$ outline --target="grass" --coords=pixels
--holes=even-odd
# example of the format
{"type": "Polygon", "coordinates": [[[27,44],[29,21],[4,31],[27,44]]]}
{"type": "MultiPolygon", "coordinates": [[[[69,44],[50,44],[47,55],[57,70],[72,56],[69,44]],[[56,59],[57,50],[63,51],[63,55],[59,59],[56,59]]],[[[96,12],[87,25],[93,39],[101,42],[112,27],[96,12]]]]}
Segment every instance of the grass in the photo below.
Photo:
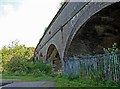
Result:
{"type": "Polygon", "coordinates": [[[59,78],[61,77],[54,77],[53,79],[56,83],[56,87],[117,87],[117,85],[113,85],[101,83],[99,82],[100,83],[96,82],[95,82],[88,80],[78,79],[70,80],[66,77],[62,76],[64,77],[59,78]]]}
{"type": "Polygon", "coordinates": [[[0,72],[0,80],[2,78],[2,74],[0,72]]]}
{"type": "Polygon", "coordinates": [[[55,74],[47,75],[44,74],[36,76],[32,75],[13,75],[3,74],[2,77],[4,79],[14,79],[12,80],[17,79],[20,81],[37,81],[47,79],[53,80],[55,82],[55,86],[58,87],[116,87],[120,86],[120,85],[119,85],[114,82],[106,82],[108,83],[100,82],[96,82],[89,80],[84,80],[79,78],[77,79],[69,80],[68,77],[61,75],[53,75],[55,74]]]}
{"type": "Polygon", "coordinates": [[[15,80],[22,81],[35,81],[42,80],[48,78],[48,76],[43,74],[39,76],[29,75],[31,74],[25,75],[14,75],[6,74],[2,74],[2,79],[7,80],[11,79],[9,80],[13,79],[11,80],[15,81],[13,80],[17,81],[15,80]]]}

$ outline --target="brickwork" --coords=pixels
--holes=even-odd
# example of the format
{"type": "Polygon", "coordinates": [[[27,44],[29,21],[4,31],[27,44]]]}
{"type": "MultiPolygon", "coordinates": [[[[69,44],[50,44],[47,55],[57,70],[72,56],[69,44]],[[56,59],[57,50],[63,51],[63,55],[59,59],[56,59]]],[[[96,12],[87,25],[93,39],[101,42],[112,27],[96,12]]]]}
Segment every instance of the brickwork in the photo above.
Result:
{"type": "Polygon", "coordinates": [[[65,58],[68,57],[75,56],[88,55],[92,55],[98,53],[98,54],[102,52],[103,51],[102,48],[105,47],[110,47],[112,43],[117,42],[119,47],[120,49],[120,10],[120,2],[115,3],[111,2],[79,2],[71,3],[73,2],[70,2],[63,4],[62,8],[59,10],[55,17],[50,24],[46,30],[46,31],[38,44],[35,51],[34,59],[37,60],[35,59],[41,60],[41,58],[44,62],[47,60],[47,56],[50,45],[54,45],[56,48],[59,55],[60,60],[61,60],[62,67],[64,70],[65,58]],[[104,13],[102,14],[100,16],[100,13],[104,13]],[[109,26],[104,26],[104,25],[108,25],[109,26]],[[106,9],[110,7],[110,9],[106,9]],[[109,14],[110,16],[106,15],[109,14]],[[103,15],[105,14],[106,16],[103,15]],[[42,57],[41,55],[42,53],[42,57]]]}

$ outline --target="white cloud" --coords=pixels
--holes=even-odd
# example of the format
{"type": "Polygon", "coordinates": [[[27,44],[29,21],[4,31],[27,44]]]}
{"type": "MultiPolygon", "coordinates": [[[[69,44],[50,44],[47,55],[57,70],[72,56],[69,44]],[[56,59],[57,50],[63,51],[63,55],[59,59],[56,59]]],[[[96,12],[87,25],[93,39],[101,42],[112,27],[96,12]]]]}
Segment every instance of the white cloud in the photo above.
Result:
{"type": "Polygon", "coordinates": [[[14,12],[14,8],[13,5],[9,4],[3,6],[4,14],[8,15],[6,14],[12,14],[14,12]]]}
{"type": "Polygon", "coordinates": [[[6,16],[4,13],[4,15],[0,17],[0,48],[5,45],[7,45],[12,41],[16,39],[19,39],[21,43],[21,44],[25,44],[27,46],[36,46],[39,40],[43,34],[45,27],[47,27],[54,16],[57,13],[59,4],[61,0],[52,0],[54,1],[46,0],[41,2],[41,0],[22,0],[22,4],[21,5],[17,11],[14,9],[16,8],[11,5],[4,5],[4,10],[6,14],[6,16]]]}

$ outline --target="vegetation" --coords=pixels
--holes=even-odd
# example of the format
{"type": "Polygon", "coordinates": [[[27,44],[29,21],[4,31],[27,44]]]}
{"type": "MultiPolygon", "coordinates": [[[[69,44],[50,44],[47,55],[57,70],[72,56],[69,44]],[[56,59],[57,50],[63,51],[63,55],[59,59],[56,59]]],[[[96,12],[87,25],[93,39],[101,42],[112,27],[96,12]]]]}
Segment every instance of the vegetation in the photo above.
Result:
{"type": "Polygon", "coordinates": [[[16,40],[17,41],[13,41],[9,46],[4,46],[0,51],[0,53],[2,57],[1,56],[2,62],[1,61],[2,68],[3,70],[1,71],[5,71],[5,70],[4,66],[14,57],[18,56],[22,58],[24,58],[28,60],[32,60],[34,49],[34,47],[25,47],[25,45],[21,45],[17,44],[20,42],[16,40]]]}
{"type": "Polygon", "coordinates": [[[19,56],[15,56],[11,58],[11,60],[4,65],[4,68],[7,72],[17,74],[26,74],[28,70],[27,66],[28,68],[27,60],[23,58],[22,58],[19,56]]]}
{"type": "Polygon", "coordinates": [[[1,67],[3,73],[4,72],[10,74],[21,75],[30,74],[37,75],[44,74],[48,74],[48,73],[50,74],[52,70],[51,66],[49,64],[45,64],[40,61],[35,63],[31,60],[33,60],[34,48],[32,47],[25,47],[25,45],[19,45],[18,42],[20,41],[14,41],[7,47],[3,47],[1,51],[0,51],[2,55],[2,61],[0,63],[2,64],[0,64],[2,68],[1,67]]]}
{"type": "Polygon", "coordinates": [[[13,74],[3,73],[2,75],[2,79],[7,79],[9,81],[11,81],[12,78],[12,81],[25,81],[23,82],[28,81],[40,81],[41,79],[45,79],[49,77],[50,76],[48,76],[45,74],[44,74],[37,76],[39,75],[26,74],[22,75],[22,74],[17,75],[13,74]],[[11,80],[9,80],[9,79],[10,79],[11,80]]]}
{"type": "Polygon", "coordinates": [[[106,55],[107,54],[113,54],[118,53],[117,43],[114,43],[111,48],[103,48],[103,49],[106,55]]]}
{"type": "Polygon", "coordinates": [[[86,80],[81,78],[77,78],[72,80],[67,77],[68,76],[53,74],[46,74],[48,75],[44,74],[37,76],[35,76],[30,74],[24,75],[12,75],[8,74],[10,75],[6,74],[3,74],[3,78],[6,79],[12,79],[14,80],[12,81],[16,81],[16,80],[13,79],[18,79],[17,81],[36,81],[47,79],[52,80],[55,82],[55,87],[59,87],[57,88],[64,87],[119,87],[120,85],[120,83],[112,82],[108,82],[110,81],[106,82],[95,82],[91,80],[86,80]]]}
{"type": "Polygon", "coordinates": [[[36,75],[37,76],[38,75],[39,76],[43,74],[50,74],[52,70],[51,66],[49,64],[45,64],[42,62],[37,62],[35,63],[26,61],[26,59],[19,57],[13,57],[10,62],[6,64],[5,69],[6,67],[6,72],[9,74],[21,75],[19,74],[23,75],[28,74],[36,75]]]}
{"type": "Polygon", "coordinates": [[[112,82],[95,82],[91,80],[86,80],[81,78],[77,78],[72,80],[70,79],[66,76],[61,75],[57,75],[51,78],[56,82],[56,87],[116,87],[120,86],[120,83],[112,82]]]}
{"type": "MultiPolygon", "coordinates": [[[[2,64],[3,71],[2,72],[2,78],[5,79],[19,79],[16,81],[37,81],[43,79],[50,79],[55,81],[56,87],[116,87],[120,86],[120,83],[108,81],[107,82],[101,81],[95,81],[91,79],[82,79],[84,78],[77,76],[79,77],[74,77],[70,74],[66,76],[61,74],[57,75],[52,73],[52,69],[51,65],[47,64],[42,63],[44,62],[39,61],[34,63],[32,60],[33,52],[34,52],[34,48],[32,47],[26,47],[23,45],[18,45],[18,42],[14,41],[11,45],[7,47],[3,47],[3,48],[0,52],[2,56],[2,58],[0,57],[2,59],[2,63],[0,60],[0,65],[2,64]]],[[[114,46],[113,47],[114,49],[114,46]]],[[[91,77],[92,79],[92,76],[91,77]]]]}

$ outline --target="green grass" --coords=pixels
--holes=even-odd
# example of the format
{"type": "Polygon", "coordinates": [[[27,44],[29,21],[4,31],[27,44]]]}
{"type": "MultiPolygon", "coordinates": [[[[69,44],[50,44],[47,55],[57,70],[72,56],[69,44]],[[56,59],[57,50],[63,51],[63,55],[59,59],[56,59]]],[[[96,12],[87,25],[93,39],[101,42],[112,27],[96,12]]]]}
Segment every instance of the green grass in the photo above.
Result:
{"type": "Polygon", "coordinates": [[[105,82],[107,83],[103,82],[99,82],[101,81],[97,82],[90,80],[84,80],[80,78],[76,79],[70,80],[65,76],[61,76],[57,75],[59,76],[54,76],[53,75],[52,80],[54,80],[56,84],[56,87],[116,87],[120,86],[120,85],[114,82],[105,82]]]}
{"type": "Polygon", "coordinates": [[[2,74],[2,79],[6,79],[7,80],[11,79],[16,80],[17,79],[19,81],[35,81],[42,80],[48,78],[48,76],[43,74],[43,75],[38,76],[30,75],[31,74],[25,75],[14,75],[6,74],[2,74]]]}
{"type": "Polygon", "coordinates": [[[59,87],[91,87],[96,85],[91,85],[90,83],[80,80],[75,79],[77,80],[69,80],[65,77],[59,78],[60,77],[55,77],[54,80],[56,82],[56,86],[59,87]]]}
{"type": "Polygon", "coordinates": [[[47,75],[44,74],[36,76],[32,75],[13,75],[3,74],[2,77],[4,79],[18,79],[20,81],[37,81],[47,79],[49,79],[55,82],[55,86],[58,87],[116,87],[120,86],[120,85],[119,85],[114,82],[106,82],[108,83],[100,82],[96,82],[89,80],[84,80],[79,78],[77,79],[69,80],[66,76],[60,75],[53,75],[55,74],[47,75]]]}

